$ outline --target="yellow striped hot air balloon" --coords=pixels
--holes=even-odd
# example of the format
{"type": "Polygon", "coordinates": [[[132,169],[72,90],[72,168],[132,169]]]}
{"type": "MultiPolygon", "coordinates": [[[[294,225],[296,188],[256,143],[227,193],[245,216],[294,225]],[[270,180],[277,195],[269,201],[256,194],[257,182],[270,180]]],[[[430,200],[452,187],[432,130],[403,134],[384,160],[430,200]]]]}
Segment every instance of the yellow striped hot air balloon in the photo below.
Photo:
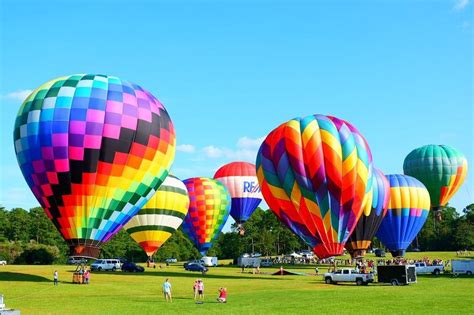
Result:
{"type": "Polygon", "coordinates": [[[125,225],[125,229],[147,254],[150,257],[163,245],[182,223],[188,211],[189,203],[188,192],[183,182],[173,175],[169,175],[158,189],[156,193],[140,211],[125,225]]]}

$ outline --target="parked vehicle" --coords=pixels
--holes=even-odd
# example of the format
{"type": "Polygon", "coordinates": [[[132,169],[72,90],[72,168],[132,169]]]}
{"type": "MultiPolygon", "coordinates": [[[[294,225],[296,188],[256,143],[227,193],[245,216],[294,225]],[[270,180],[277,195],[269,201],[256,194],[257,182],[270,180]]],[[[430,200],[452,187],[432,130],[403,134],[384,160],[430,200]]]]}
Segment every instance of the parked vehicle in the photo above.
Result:
{"type": "Polygon", "coordinates": [[[382,249],[375,249],[374,252],[375,256],[378,257],[385,257],[386,255],[385,251],[382,249]]]}
{"type": "Polygon", "coordinates": [[[442,265],[428,265],[424,262],[418,262],[416,263],[415,264],[415,270],[417,275],[420,274],[427,274],[432,273],[430,274],[439,275],[443,270],[444,272],[444,266],[442,265]]]}
{"type": "Polygon", "coordinates": [[[467,260],[452,260],[452,270],[453,274],[457,276],[457,275],[462,274],[470,275],[474,274],[474,260],[469,260],[465,259],[467,260]]]}
{"type": "Polygon", "coordinates": [[[67,263],[67,264],[72,265],[84,264],[88,262],[87,261],[86,259],[77,258],[73,257],[69,257],[67,263]]]}
{"type": "Polygon", "coordinates": [[[246,268],[251,267],[259,267],[261,264],[261,258],[259,257],[239,257],[238,260],[238,265],[246,268]]]}
{"type": "Polygon", "coordinates": [[[189,264],[185,264],[184,269],[188,271],[193,271],[202,272],[204,273],[208,271],[208,268],[204,266],[200,263],[187,263],[189,264]]]}
{"type": "Polygon", "coordinates": [[[271,259],[263,259],[260,264],[261,267],[269,267],[273,266],[273,263],[271,259]]]}
{"type": "Polygon", "coordinates": [[[312,251],[308,250],[303,250],[301,251],[300,251],[299,255],[300,255],[304,258],[309,259],[313,259],[314,257],[314,253],[312,251]]]}
{"type": "Polygon", "coordinates": [[[177,259],[175,258],[169,258],[164,261],[167,263],[177,263],[177,259]]]}
{"type": "Polygon", "coordinates": [[[324,277],[326,284],[336,284],[339,282],[352,282],[358,285],[366,285],[374,281],[374,275],[369,273],[370,274],[361,273],[353,269],[345,268],[332,272],[324,273],[324,277]]]}
{"type": "Polygon", "coordinates": [[[121,268],[120,260],[116,259],[99,259],[92,263],[91,266],[91,270],[94,271],[116,271],[116,270],[121,268]]]}
{"type": "Polygon", "coordinates": [[[144,267],[137,265],[134,263],[130,262],[126,262],[122,264],[121,269],[124,272],[144,272],[144,267]]]}
{"type": "Polygon", "coordinates": [[[0,260],[0,265],[7,265],[7,261],[5,260],[0,260]]]}
{"type": "Polygon", "coordinates": [[[385,283],[389,283],[394,286],[397,285],[407,285],[411,283],[416,283],[417,281],[415,266],[413,265],[386,265],[380,266],[380,264],[377,268],[377,278],[378,282],[385,283]]]}
{"type": "Polygon", "coordinates": [[[202,256],[201,262],[203,265],[208,267],[217,266],[218,262],[218,258],[216,257],[212,257],[204,256],[203,258],[202,256]]]}

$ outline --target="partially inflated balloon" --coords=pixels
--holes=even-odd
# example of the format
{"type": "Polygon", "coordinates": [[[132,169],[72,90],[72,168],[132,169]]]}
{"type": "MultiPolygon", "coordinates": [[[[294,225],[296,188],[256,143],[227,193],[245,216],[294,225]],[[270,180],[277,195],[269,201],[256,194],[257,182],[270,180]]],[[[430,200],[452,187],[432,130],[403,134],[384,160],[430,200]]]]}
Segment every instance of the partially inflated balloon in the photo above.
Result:
{"type": "Polygon", "coordinates": [[[170,237],[182,223],[188,211],[189,199],[186,187],[176,176],[169,175],[152,198],[140,210],[124,227],[133,239],[141,246],[148,256],[152,256],[170,237]]]}
{"type": "Polygon", "coordinates": [[[403,168],[405,174],[416,178],[422,182],[426,187],[430,194],[432,208],[436,210],[440,207],[445,206],[451,198],[458,190],[463,183],[467,173],[468,164],[466,159],[462,153],[452,147],[444,145],[427,145],[416,149],[409,153],[404,162],[403,168]]]}
{"type": "Polygon", "coordinates": [[[260,189],[256,175],[255,165],[244,162],[233,162],[223,166],[215,173],[214,178],[223,184],[228,190],[232,199],[232,202],[230,214],[238,224],[246,222],[262,200],[260,189]]]}
{"type": "Polygon", "coordinates": [[[229,215],[231,204],[231,199],[229,193],[223,184],[212,178],[190,178],[183,181],[187,188],[190,200],[189,211],[184,220],[183,227],[183,231],[191,240],[195,245],[199,252],[204,256],[221,231],[229,215]]]}
{"type": "Polygon", "coordinates": [[[18,162],[26,180],[36,198],[70,247],[72,256],[98,257],[100,244],[110,239],[153,195],[168,174],[175,152],[175,132],[169,116],[162,104],[151,94],[139,86],[111,76],[99,75],[72,75],[53,80],[43,85],[30,94],[21,107],[15,122],[14,141],[18,162]]]}
{"type": "Polygon", "coordinates": [[[379,240],[388,248],[394,257],[403,256],[406,250],[423,226],[428,216],[430,205],[430,196],[427,190],[423,184],[415,178],[404,175],[386,175],[390,185],[390,199],[387,213],[376,235],[379,240]]]}
{"type": "Polygon", "coordinates": [[[373,177],[371,183],[371,188],[366,196],[363,213],[360,218],[356,226],[346,244],[346,249],[348,250],[352,257],[359,257],[364,256],[366,251],[370,245],[373,238],[387,212],[387,209],[390,198],[390,186],[388,180],[380,170],[373,168],[373,177]]]}
{"type": "Polygon", "coordinates": [[[372,172],[372,157],[367,143],[357,129],[347,122],[331,116],[315,115],[302,118],[296,118],[281,125],[269,134],[260,148],[257,161],[258,176],[264,198],[269,204],[280,205],[273,210],[279,218],[284,217],[297,226],[303,225],[305,229],[301,236],[309,233],[312,237],[310,245],[316,244],[312,250],[321,258],[342,254],[345,243],[362,213],[362,204],[372,172]],[[268,185],[268,189],[264,189],[264,181],[268,185]]]}

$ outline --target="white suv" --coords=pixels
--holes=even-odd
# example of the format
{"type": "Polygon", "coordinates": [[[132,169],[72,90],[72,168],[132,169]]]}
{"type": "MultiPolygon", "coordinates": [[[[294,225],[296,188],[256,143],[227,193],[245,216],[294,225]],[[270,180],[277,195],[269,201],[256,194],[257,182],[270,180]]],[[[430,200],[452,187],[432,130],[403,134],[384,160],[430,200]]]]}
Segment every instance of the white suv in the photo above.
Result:
{"type": "Polygon", "coordinates": [[[92,263],[91,266],[91,270],[96,271],[100,271],[104,270],[105,271],[109,270],[114,271],[121,268],[121,265],[120,260],[116,259],[99,259],[92,263]]]}

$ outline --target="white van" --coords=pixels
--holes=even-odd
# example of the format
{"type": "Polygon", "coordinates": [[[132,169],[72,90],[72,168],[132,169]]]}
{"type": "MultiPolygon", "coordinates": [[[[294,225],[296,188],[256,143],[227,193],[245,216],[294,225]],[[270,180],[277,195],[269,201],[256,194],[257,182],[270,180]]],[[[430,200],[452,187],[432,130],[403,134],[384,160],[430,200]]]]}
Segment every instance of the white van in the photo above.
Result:
{"type": "Polygon", "coordinates": [[[105,271],[109,270],[114,271],[121,268],[121,264],[120,260],[116,259],[99,259],[92,263],[91,266],[91,270],[94,271],[105,271]]]}
{"type": "Polygon", "coordinates": [[[205,266],[209,267],[213,267],[217,266],[218,262],[218,258],[216,257],[211,257],[205,256],[201,258],[201,263],[205,266]]]}
{"type": "Polygon", "coordinates": [[[453,260],[452,263],[452,271],[454,275],[463,274],[471,275],[474,274],[474,260],[469,260],[465,259],[467,260],[453,260]]]}

